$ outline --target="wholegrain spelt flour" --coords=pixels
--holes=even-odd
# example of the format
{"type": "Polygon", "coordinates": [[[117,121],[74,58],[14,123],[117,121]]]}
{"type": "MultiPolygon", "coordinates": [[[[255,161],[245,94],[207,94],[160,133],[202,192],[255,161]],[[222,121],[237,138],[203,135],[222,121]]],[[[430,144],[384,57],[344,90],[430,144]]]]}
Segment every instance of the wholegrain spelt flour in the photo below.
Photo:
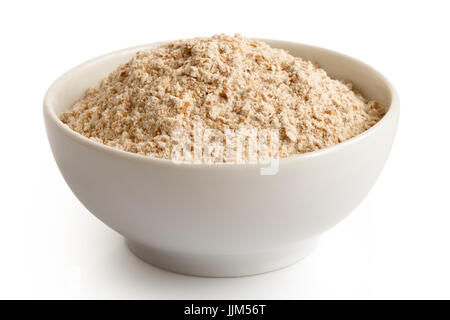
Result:
{"type": "Polygon", "coordinates": [[[384,110],[376,101],[368,101],[347,82],[331,79],[324,70],[311,62],[291,55],[284,50],[272,48],[264,42],[248,39],[241,36],[217,35],[209,38],[198,38],[171,42],[150,50],[137,52],[131,60],[120,66],[106,77],[98,88],[89,88],[83,98],[76,101],[71,109],[60,116],[61,120],[75,131],[93,140],[122,150],[156,158],[169,159],[179,158],[189,161],[205,161],[207,155],[209,162],[246,162],[264,156],[269,158],[286,157],[317,150],[340,143],[363,132],[375,124],[384,114],[384,110]],[[236,140],[246,143],[239,154],[236,140]]]}

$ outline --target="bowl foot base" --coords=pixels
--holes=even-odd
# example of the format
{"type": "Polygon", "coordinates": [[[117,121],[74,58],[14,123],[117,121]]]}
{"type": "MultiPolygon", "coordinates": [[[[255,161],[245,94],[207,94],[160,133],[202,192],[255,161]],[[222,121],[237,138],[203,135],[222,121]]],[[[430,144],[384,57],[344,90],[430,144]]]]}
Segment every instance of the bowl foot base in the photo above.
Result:
{"type": "Polygon", "coordinates": [[[265,252],[245,254],[210,254],[186,253],[156,249],[130,240],[125,240],[131,252],[144,261],[157,267],[170,271],[183,274],[208,277],[234,277],[258,274],[276,270],[291,265],[305,257],[314,250],[318,242],[318,237],[314,238],[308,239],[289,247],[265,252]]]}

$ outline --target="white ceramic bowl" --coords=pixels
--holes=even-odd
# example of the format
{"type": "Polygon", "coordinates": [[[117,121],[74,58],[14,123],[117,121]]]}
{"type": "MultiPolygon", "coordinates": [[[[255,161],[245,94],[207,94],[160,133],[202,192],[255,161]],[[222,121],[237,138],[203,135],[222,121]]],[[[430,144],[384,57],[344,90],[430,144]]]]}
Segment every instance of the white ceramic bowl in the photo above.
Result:
{"type": "Polygon", "coordinates": [[[144,260],[156,266],[177,272],[205,276],[237,276],[255,274],[273,270],[292,264],[307,255],[315,246],[320,235],[351,213],[367,194],[382,170],[393,142],[399,115],[399,100],[394,88],[382,75],[367,65],[350,57],[331,51],[306,45],[288,42],[264,40],[274,47],[287,49],[291,54],[315,61],[333,77],[347,79],[353,82],[366,97],[376,100],[388,108],[387,114],[373,127],[359,136],[332,147],[290,158],[280,160],[278,173],[274,175],[260,175],[260,164],[176,164],[170,161],[154,159],[122,151],[94,142],[71,130],[58,119],[88,87],[98,85],[101,79],[139,50],[155,47],[157,43],[111,53],[89,61],[65,73],[48,90],[44,103],[44,116],[48,137],[56,162],[71,190],[87,209],[107,225],[124,236],[132,252],[144,260]]]}

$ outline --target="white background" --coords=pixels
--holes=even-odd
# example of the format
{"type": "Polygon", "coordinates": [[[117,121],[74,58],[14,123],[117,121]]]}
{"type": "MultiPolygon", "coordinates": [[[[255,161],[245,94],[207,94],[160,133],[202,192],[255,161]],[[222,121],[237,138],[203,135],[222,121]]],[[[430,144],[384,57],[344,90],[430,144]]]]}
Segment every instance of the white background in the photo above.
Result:
{"type": "Polygon", "coordinates": [[[128,1],[2,1],[0,5],[0,102],[1,161],[0,242],[0,298],[112,298],[235,299],[284,298],[288,299],[335,298],[450,298],[450,217],[449,194],[450,88],[449,9],[446,1],[373,1],[212,1],[128,1]],[[398,89],[402,105],[399,129],[390,158],[379,180],[369,195],[351,216],[323,236],[318,250],[300,263],[279,271],[252,277],[228,279],[195,278],[169,273],[145,264],[128,252],[121,237],[101,223],[82,206],[67,187],[54,162],[47,140],[42,117],[42,100],[47,88],[62,72],[90,58],[121,48],[163,40],[212,35],[216,33],[240,33],[245,36],[288,40],[326,47],[354,56],[370,64],[386,75],[398,89]]]}

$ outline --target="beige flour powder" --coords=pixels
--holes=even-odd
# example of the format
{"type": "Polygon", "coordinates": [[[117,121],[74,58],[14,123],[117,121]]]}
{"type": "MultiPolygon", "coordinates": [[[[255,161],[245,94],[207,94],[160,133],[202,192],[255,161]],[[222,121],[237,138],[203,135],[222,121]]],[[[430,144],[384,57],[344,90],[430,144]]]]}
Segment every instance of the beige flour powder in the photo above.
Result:
{"type": "Polygon", "coordinates": [[[73,108],[60,116],[61,120],[75,131],[98,142],[127,151],[157,158],[170,159],[179,158],[190,161],[205,161],[205,155],[214,155],[213,162],[229,162],[248,161],[263,157],[287,157],[324,148],[342,142],[363,132],[375,124],[384,114],[384,110],[377,102],[369,101],[352,89],[352,84],[332,79],[321,69],[312,63],[293,56],[282,50],[272,48],[263,42],[252,40],[239,36],[216,35],[210,38],[198,38],[172,42],[151,50],[139,52],[128,62],[120,66],[105,78],[99,88],[88,89],[85,96],[75,102],[73,108]],[[240,150],[237,141],[245,144],[240,150]]]}

